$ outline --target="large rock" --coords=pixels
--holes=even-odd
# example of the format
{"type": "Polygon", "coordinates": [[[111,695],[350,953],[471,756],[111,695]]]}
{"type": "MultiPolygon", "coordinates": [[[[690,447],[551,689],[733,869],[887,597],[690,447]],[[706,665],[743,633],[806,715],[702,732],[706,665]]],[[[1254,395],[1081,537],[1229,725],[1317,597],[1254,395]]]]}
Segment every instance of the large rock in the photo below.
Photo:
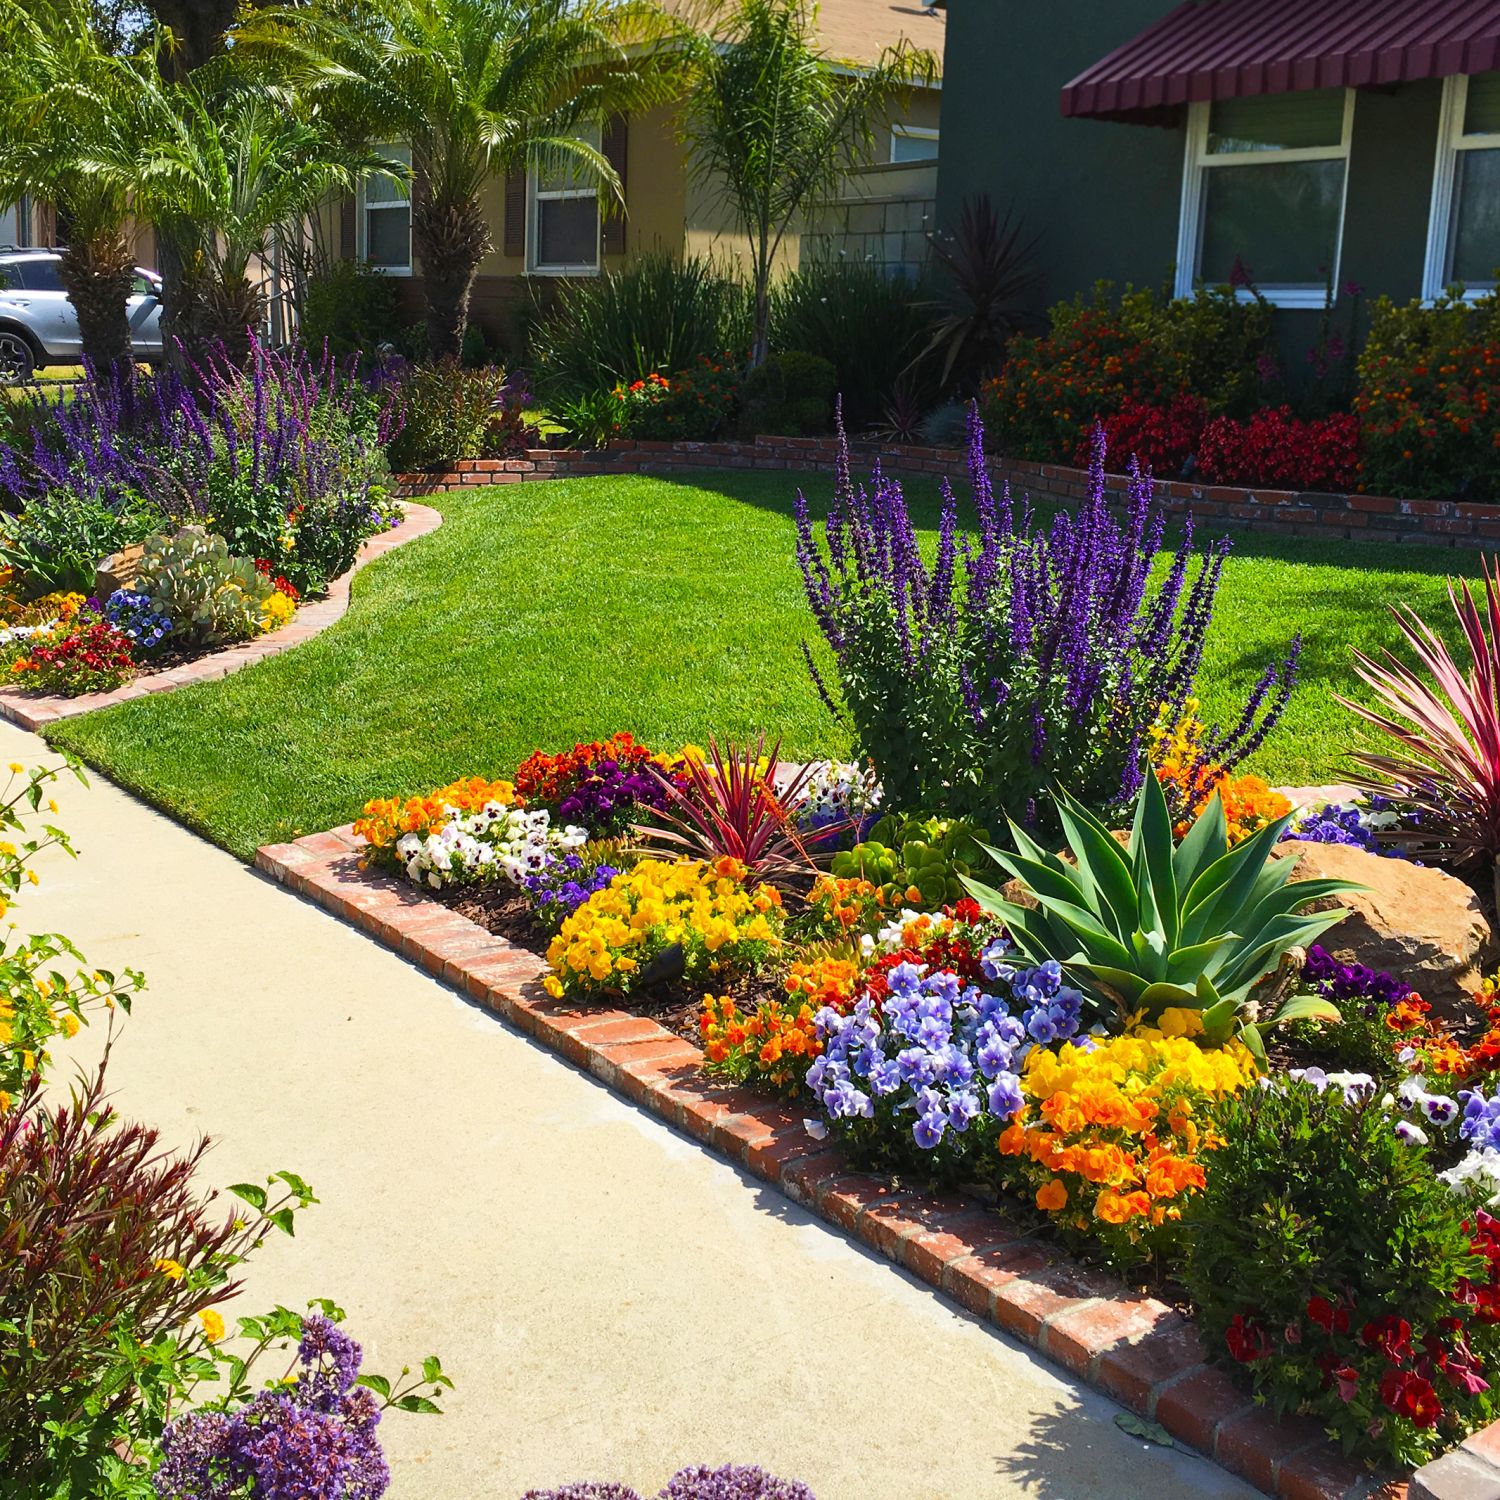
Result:
{"type": "Polygon", "coordinates": [[[1343,962],[1359,962],[1403,979],[1438,1011],[1453,1016],[1465,1016],[1470,998],[1479,988],[1481,963],[1492,934],[1475,892],[1461,880],[1438,869],[1414,865],[1406,860],[1379,856],[1351,846],[1289,840],[1276,847],[1276,857],[1297,859],[1293,880],[1329,877],[1351,880],[1370,888],[1314,904],[1313,911],[1344,904],[1352,913],[1320,938],[1321,945],[1343,962]]]}
{"type": "Polygon", "coordinates": [[[102,603],[106,602],[112,593],[120,589],[132,589],[140,573],[144,554],[144,546],[140,543],[133,543],[97,564],[94,586],[94,596],[102,603]]]}

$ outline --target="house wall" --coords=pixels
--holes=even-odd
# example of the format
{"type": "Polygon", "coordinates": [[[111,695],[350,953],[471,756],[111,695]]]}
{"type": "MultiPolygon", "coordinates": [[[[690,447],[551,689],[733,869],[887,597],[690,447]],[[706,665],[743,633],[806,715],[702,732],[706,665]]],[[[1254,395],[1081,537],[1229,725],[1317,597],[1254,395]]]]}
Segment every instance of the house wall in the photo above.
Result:
{"type": "MultiPolygon", "coordinates": [[[[1012,203],[1041,238],[1037,260],[1042,275],[1032,301],[1036,311],[1091,288],[1098,279],[1156,287],[1167,285],[1175,269],[1186,140],[1184,122],[1171,127],[1064,118],[1059,93],[1069,80],[1173,8],[1171,0],[1070,0],[1065,8],[1045,0],[1008,0],[1004,5],[955,0],[948,12],[943,148],[940,160],[937,215],[941,227],[954,229],[965,197],[987,191],[1000,209],[1012,203]]],[[[1357,91],[1354,109],[1339,280],[1404,301],[1420,294],[1437,140],[1441,81],[1427,81],[1357,91]]],[[[1316,336],[1320,312],[1283,310],[1277,317],[1278,337],[1295,362],[1316,336]]]]}

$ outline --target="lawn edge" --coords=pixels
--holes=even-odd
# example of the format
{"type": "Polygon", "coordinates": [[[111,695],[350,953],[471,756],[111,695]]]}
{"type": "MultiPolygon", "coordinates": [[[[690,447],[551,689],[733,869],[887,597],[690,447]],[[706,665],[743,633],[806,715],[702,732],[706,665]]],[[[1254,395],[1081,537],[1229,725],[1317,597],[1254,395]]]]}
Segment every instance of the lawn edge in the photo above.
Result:
{"type": "Polygon", "coordinates": [[[960,1309],[1017,1339],[1130,1411],[1164,1426],[1174,1439],[1280,1500],[1455,1500],[1500,1491],[1500,1422],[1478,1433],[1406,1482],[1380,1479],[1339,1454],[1318,1425],[1302,1418],[1275,1420],[1211,1363],[1190,1321],[1159,1300],[1136,1295],[1107,1273],[1081,1267],[1054,1246],[970,1199],[894,1188],[878,1177],[852,1169],[839,1151],[808,1136],[801,1109],[703,1075],[701,1050],[648,1018],[551,999],[540,985],[546,963],[400,881],[361,868],[362,840],[347,826],[258,849],[253,863],[260,872],[376,939],[635,1104],[779,1190],[784,1196],[913,1275],[960,1309]],[[1471,1488],[1476,1473],[1493,1486],[1487,1491],[1471,1488]]]}
{"type": "Polygon", "coordinates": [[[248,642],[224,648],[150,676],[138,678],[114,690],[71,697],[33,694],[14,686],[0,687],[0,718],[35,733],[56,722],[194,684],[221,679],[241,669],[291,649],[327,630],[349,611],[352,580],[362,568],[399,547],[437,530],[444,519],[437,509],[408,500],[401,501],[406,517],[400,526],[380,533],[364,541],[351,568],[330,583],[325,597],[299,607],[294,619],[277,631],[248,642]]]}

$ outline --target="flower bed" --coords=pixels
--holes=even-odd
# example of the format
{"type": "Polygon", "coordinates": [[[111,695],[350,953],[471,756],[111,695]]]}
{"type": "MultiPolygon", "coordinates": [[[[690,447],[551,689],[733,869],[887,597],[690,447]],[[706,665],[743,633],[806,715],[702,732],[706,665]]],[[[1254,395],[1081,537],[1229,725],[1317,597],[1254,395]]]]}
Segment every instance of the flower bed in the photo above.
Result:
{"type": "Polygon", "coordinates": [[[248,370],[214,359],[189,384],[173,371],[119,382],[87,377],[69,400],[16,402],[6,411],[8,440],[0,442],[0,488],[13,511],[0,527],[0,673],[9,684],[49,698],[105,694],[136,679],[287,628],[303,598],[321,595],[353,566],[363,542],[400,524],[403,515],[383,483],[382,445],[398,418],[393,397],[366,393],[352,369],[297,352],[271,353],[256,344],[248,370]]]}

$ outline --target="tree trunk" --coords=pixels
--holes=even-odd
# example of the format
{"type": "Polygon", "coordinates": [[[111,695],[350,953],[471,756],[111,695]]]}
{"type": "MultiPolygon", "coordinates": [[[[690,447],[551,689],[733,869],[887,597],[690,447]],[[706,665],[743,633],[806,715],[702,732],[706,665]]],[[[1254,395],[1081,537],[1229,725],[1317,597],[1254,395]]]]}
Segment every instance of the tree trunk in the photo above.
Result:
{"type": "Polygon", "coordinates": [[[425,293],[428,354],[434,360],[460,356],[468,320],[470,297],[481,259],[491,245],[488,223],[477,199],[450,205],[425,195],[413,197],[413,241],[420,259],[425,293]]]}
{"type": "Polygon", "coordinates": [[[148,7],[157,21],[171,29],[177,46],[163,54],[160,65],[164,76],[173,81],[180,81],[191,71],[201,66],[222,48],[224,34],[235,21],[238,8],[237,0],[148,0],[148,7]]]}
{"type": "Polygon", "coordinates": [[[222,346],[224,355],[233,366],[243,369],[248,363],[252,338],[258,334],[265,316],[266,300],[264,292],[245,276],[226,284],[216,279],[205,288],[203,301],[202,336],[208,346],[222,346]]]}
{"type": "Polygon", "coordinates": [[[59,276],[73,304],[78,321],[84,357],[101,377],[127,371],[133,362],[127,304],[133,286],[134,272],[132,252],[119,227],[81,239],[73,235],[59,262],[59,276]]]}

